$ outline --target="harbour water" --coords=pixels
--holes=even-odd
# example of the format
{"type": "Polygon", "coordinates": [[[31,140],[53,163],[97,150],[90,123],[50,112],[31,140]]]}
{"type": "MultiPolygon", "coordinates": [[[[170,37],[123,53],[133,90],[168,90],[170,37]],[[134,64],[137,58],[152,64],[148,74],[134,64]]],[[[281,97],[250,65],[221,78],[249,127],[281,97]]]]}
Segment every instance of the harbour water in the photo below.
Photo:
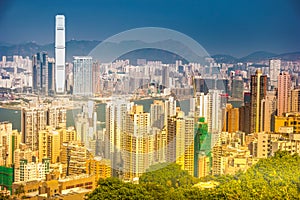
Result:
{"type": "Polygon", "coordinates": [[[12,124],[12,128],[14,129],[18,129],[16,130],[21,131],[21,110],[15,109],[11,109],[0,107],[0,122],[7,121],[11,122],[12,124]]]}
{"type": "MultiPolygon", "coordinates": [[[[0,122],[7,121],[11,122],[13,127],[13,129],[18,129],[16,130],[21,131],[21,110],[0,107],[0,122]]],[[[105,123],[106,111],[105,113],[106,108],[106,104],[102,103],[103,104],[97,104],[96,107],[97,117],[97,121],[98,121],[102,122],[103,126],[104,127],[105,127],[105,123]]],[[[75,110],[67,110],[67,127],[73,126],[75,125],[74,120],[74,116],[76,116],[76,114],[80,112],[80,108],[75,110]]],[[[153,104],[153,99],[147,99],[145,100],[141,100],[133,101],[137,104],[145,106],[144,107],[144,111],[146,112],[150,112],[150,106],[152,102],[153,104]]],[[[189,112],[190,104],[189,100],[183,100],[179,102],[177,102],[177,106],[178,106],[185,112],[186,116],[189,112]]]]}

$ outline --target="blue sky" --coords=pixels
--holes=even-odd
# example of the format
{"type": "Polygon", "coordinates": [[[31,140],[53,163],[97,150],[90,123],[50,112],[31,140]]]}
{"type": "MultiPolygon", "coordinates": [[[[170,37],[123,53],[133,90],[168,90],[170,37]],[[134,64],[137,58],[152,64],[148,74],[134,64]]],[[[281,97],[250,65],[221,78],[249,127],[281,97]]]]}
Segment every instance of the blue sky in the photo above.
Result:
{"type": "Polygon", "coordinates": [[[101,40],[125,30],[141,27],[163,27],[179,31],[191,37],[197,41],[211,54],[225,53],[235,56],[243,56],[257,50],[263,50],[278,53],[300,51],[300,0],[294,0],[0,0],[0,42],[17,43],[32,41],[42,44],[54,42],[54,19],[56,14],[64,14],[66,18],[66,24],[67,40],[75,39],[82,40],[101,40]]]}

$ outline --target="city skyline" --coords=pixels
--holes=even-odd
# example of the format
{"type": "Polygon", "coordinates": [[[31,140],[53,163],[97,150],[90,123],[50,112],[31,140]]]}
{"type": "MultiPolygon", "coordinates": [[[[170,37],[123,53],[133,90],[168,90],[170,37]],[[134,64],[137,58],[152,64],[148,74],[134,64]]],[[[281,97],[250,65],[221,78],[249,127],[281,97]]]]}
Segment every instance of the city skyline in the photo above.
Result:
{"type": "Polygon", "coordinates": [[[300,195],[300,156],[300,58],[299,43],[300,27],[295,26],[300,19],[296,0],[250,1],[184,0],[101,0],[37,1],[3,0],[0,5],[0,46],[0,199],[192,199],[298,199],[300,195]],[[32,38],[35,42],[20,45],[8,46],[9,42],[17,43],[32,38]],[[124,58],[132,52],[137,54],[135,58],[124,58]],[[293,53],[274,55],[280,51],[293,53]],[[251,54],[240,59],[232,57],[251,54]],[[47,41],[48,45],[37,45],[47,41]],[[138,50],[146,50],[142,55],[138,50]]]}
{"type": "Polygon", "coordinates": [[[230,5],[224,1],[171,1],[156,2],[142,1],[89,1],[83,4],[76,0],[68,3],[59,1],[27,2],[17,1],[5,1],[1,2],[1,6],[0,25],[3,31],[0,35],[0,41],[8,43],[20,43],[28,41],[35,41],[40,44],[51,43],[54,41],[54,37],[55,15],[63,13],[66,17],[66,41],[74,39],[79,40],[103,40],[115,34],[129,29],[143,27],[160,27],[169,28],[183,33],[191,37],[201,44],[211,54],[229,54],[235,56],[243,56],[257,50],[269,51],[275,53],[284,53],[288,52],[299,51],[299,41],[300,27],[296,25],[300,18],[299,9],[299,3],[293,0],[285,1],[266,1],[262,2],[255,0],[250,3],[233,1],[230,5]],[[93,12],[93,16],[88,14],[93,12]]]}

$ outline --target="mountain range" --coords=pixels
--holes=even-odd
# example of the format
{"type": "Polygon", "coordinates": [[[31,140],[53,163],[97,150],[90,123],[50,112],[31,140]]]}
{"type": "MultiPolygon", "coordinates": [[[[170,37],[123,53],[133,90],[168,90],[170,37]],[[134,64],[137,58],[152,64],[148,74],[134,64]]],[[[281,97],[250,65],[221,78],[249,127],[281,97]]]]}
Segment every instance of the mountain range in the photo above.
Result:
{"type": "MultiPolygon", "coordinates": [[[[250,54],[244,57],[240,58],[234,57],[230,55],[221,54],[213,55],[212,58],[214,58],[216,62],[221,63],[228,63],[251,62],[256,63],[268,60],[272,58],[277,59],[293,61],[300,61],[300,52],[295,52],[279,54],[275,54],[270,52],[262,51],[258,51],[250,54]]],[[[0,41],[0,57],[4,56],[8,56],[8,60],[14,55],[28,56],[30,57],[38,52],[44,51],[48,52],[49,57],[54,57],[54,43],[42,45],[40,45],[34,42],[30,42],[21,44],[8,44],[0,41]]],[[[157,49],[151,49],[147,48],[133,51],[123,55],[118,59],[129,59],[132,64],[136,64],[136,60],[140,58],[148,60],[160,60],[164,63],[175,63],[175,61],[179,59],[184,60],[183,58],[171,52],[166,51],[157,49]]],[[[73,56],[83,56],[88,55],[90,51],[94,49],[101,42],[99,41],[71,40],[66,43],[66,62],[72,62],[73,56]]]]}

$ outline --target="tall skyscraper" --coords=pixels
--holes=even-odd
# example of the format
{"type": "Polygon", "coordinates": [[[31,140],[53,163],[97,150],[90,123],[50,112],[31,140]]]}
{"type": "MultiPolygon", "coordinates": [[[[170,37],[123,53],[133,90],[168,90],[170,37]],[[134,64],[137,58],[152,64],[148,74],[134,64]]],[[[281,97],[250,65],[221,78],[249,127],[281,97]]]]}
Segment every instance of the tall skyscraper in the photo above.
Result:
{"type": "Polygon", "coordinates": [[[262,75],[262,73],[260,69],[256,70],[256,74],[251,76],[251,109],[250,128],[250,133],[262,131],[262,127],[261,120],[262,116],[261,111],[261,101],[266,97],[267,87],[267,77],[266,75],[262,75]]]}
{"type": "Polygon", "coordinates": [[[291,85],[291,78],[288,72],[282,72],[284,73],[280,73],[278,77],[278,104],[277,115],[279,116],[283,116],[283,113],[289,112],[290,111],[291,85]]]}
{"type": "Polygon", "coordinates": [[[213,147],[216,143],[218,140],[220,132],[221,134],[222,128],[222,124],[223,126],[222,120],[223,122],[222,115],[222,106],[223,108],[221,101],[222,101],[221,97],[222,91],[220,90],[209,90],[208,97],[208,105],[207,103],[208,111],[208,115],[207,119],[208,127],[208,132],[212,134],[211,141],[211,146],[213,147]]]}
{"type": "Polygon", "coordinates": [[[35,93],[42,94],[48,94],[49,84],[49,74],[48,69],[49,71],[48,60],[48,56],[47,52],[40,52],[33,56],[32,68],[33,76],[32,75],[33,81],[32,79],[33,85],[33,90],[35,93]]]}
{"type": "Polygon", "coordinates": [[[38,151],[39,149],[38,157],[39,155],[39,161],[40,161],[44,158],[49,158],[51,163],[55,163],[59,162],[59,159],[61,147],[62,142],[60,141],[61,137],[60,133],[54,129],[50,126],[49,126],[44,130],[40,130],[38,134],[39,140],[38,151]]]}
{"type": "Polygon", "coordinates": [[[100,86],[101,79],[100,75],[101,77],[100,68],[100,63],[98,62],[94,62],[93,65],[92,73],[93,77],[91,78],[93,78],[92,82],[93,86],[93,92],[95,95],[99,95],[101,91],[100,86]]]}
{"type": "Polygon", "coordinates": [[[261,120],[262,126],[262,131],[267,132],[273,131],[272,130],[274,126],[274,116],[276,115],[277,101],[275,91],[268,91],[266,97],[261,102],[261,110],[262,116],[261,120]]]}
{"type": "Polygon", "coordinates": [[[270,84],[272,88],[277,87],[277,83],[278,79],[277,79],[280,72],[281,62],[281,60],[275,59],[271,59],[269,62],[269,68],[270,74],[269,72],[270,78],[270,84]]]}
{"type": "Polygon", "coordinates": [[[208,175],[209,169],[209,158],[211,155],[211,134],[208,133],[208,126],[206,122],[204,117],[199,117],[195,123],[194,146],[194,176],[197,177],[203,177],[207,175],[208,175]]]}
{"type": "Polygon", "coordinates": [[[167,87],[168,89],[169,85],[169,66],[163,66],[162,71],[162,82],[163,86],[167,87]]]}
{"type": "Polygon", "coordinates": [[[49,95],[54,94],[55,88],[55,76],[54,78],[55,74],[55,59],[53,58],[48,58],[48,81],[47,79],[48,85],[48,93],[49,95]]]}
{"type": "Polygon", "coordinates": [[[60,93],[61,94],[65,92],[65,16],[63,15],[56,15],[56,20],[55,39],[55,60],[56,60],[55,64],[56,74],[55,72],[56,89],[56,93],[60,93]]]}
{"type": "Polygon", "coordinates": [[[251,121],[250,123],[251,115],[250,117],[251,110],[250,103],[246,102],[243,106],[239,108],[239,130],[246,133],[247,134],[251,133],[250,132],[250,127],[251,121]]]}
{"type": "Polygon", "coordinates": [[[194,92],[202,93],[207,94],[208,92],[208,87],[206,81],[207,80],[205,80],[200,76],[195,76],[193,80],[194,81],[193,85],[194,83],[194,90],[195,90],[194,92]]]}
{"type": "Polygon", "coordinates": [[[74,56],[73,64],[74,74],[74,83],[73,94],[76,95],[87,96],[91,96],[93,93],[93,87],[92,80],[93,82],[92,73],[92,69],[93,65],[92,61],[92,57],[88,56],[74,56]]]}
{"type": "Polygon", "coordinates": [[[125,130],[125,125],[127,112],[128,112],[131,106],[132,105],[128,102],[124,100],[120,99],[117,99],[107,104],[106,109],[106,130],[108,137],[109,141],[106,142],[107,147],[109,150],[109,157],[107,157],[111,159],[111,165],[113,168],[113,175],[117,176],[119,172],[118,170],[122,167],[121,155],[120,150],[121,152],[121,144],[122,136],[125,130]]]}
{"type": "Polygon", "coordinates": [[[227,104],[225,109],[224,110],[224,114],[225,114],[223,122],[224,122],[223,129],[223,131],[231,133],[236,132],[239,130],[239,108],[235,108],[231,105],[233,104],[227,104]]]}
{"type": "Polygon", "coordinates": [[[164,101],[154,100],[153,104],[150,105],[150,114],[151,118],[150,119],[151,127],[155,127],[157,128],[162,129],[165,124],[164,123],[164,111],[165,113],[164,105],[164,101]]]}
{"type": "Polygon", "coordinates": [[[197,105],[195,106],[196,112],[196,116],[204,117],[207,121],[208,117],[208,107],[209,95],[205,95],[204,93],[199,93],[195,98],[194,100],[197,105]]]}
{"type": "Polygon", "coordinates": [[[166,158],[167,162],[174,162],[180,165],[182,169],[188,171],[189,175],[194,175],[194,119],[192,118],[184,117],[183,111],[179,111],[176,116],[169,116],[167,126],[167,154],[166,158]]]}
{"type": "Polygon", "coordinates": [[[122,150],[122,157],[124,165],[123,167],[124,173],[123,172],[124,179],[131,180],[135,177],[139,177],[143,173],[145,172],[147,168],[153,164],[154,136],[153,134],[150,134],[150,114],[143,111],[143,105],[134,105],[131,109],[131,111],[126,115],[125,130],[122,136],[121,146],[122,150]]]}
{"type": "Polygon", "coordinates": [[[234,98],[243,99],[244,91],[244,83],[242,79],[242,77],[234,77],[236,78],[232,80],[231,96],[234,98]]]}

